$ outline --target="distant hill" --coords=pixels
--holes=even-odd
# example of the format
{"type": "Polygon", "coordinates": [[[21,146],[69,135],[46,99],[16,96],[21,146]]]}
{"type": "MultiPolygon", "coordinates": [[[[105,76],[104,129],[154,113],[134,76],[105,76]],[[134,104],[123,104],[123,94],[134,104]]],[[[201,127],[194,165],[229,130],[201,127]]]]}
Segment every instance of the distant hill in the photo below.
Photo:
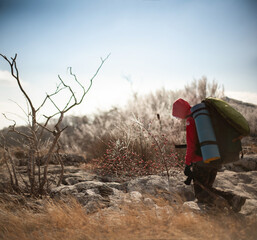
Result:
{"type": "Polygon", "coordinates": [[[225,97],[222,99],[232,105],[236,105],[246,107],[257,108],[257,105],[250,103],[244,102],[236,99],[230,98],[226,96],[227,97],[225,97]]]}

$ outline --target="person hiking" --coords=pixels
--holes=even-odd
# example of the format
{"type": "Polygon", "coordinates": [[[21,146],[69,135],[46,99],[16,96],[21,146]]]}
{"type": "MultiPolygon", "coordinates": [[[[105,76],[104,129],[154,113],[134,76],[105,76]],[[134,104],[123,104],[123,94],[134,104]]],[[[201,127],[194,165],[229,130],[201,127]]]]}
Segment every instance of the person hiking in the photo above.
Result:
{"type": "Polygon", "coordinates": [[[225,192],[214,188],[213,186],[218,170],[222,167],[221,160],[216,160],[212,162],[208,163],[204,163],[200,152],[199,151],[199,142],[195,122],[191,114],[191,108],[190,104],[186,101],[180,98],[173,103],[172,116],[182,119],[186,119],[186,135],[187,147],[185,159],[185,167],[184,174],[189,177],[185,183],[189,185],[193,178],[193,184],[195,197],[199,203],[204,203],[225,206],[229,204],[234,212],[239,212],[244,204],[246,200],[246,198],[237,195],[229,192],[225,192]]]}

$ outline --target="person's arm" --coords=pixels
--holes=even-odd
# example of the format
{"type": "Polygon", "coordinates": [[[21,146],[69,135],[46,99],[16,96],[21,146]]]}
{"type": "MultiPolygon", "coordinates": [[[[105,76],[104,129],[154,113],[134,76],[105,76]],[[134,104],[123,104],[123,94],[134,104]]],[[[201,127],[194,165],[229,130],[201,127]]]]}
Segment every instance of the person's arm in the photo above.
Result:
{"type": "Polygon", "coordinates": [[[202,160],[202,157],[196,155],[197,146],[198,138],[195,125],[194,119],[191,117],[190,116],[187,120],[186,124],[186,132],[187,148],[185,160],[185,164],[189,166],[190,166],[192,162],[197,162],[202,160]]]}

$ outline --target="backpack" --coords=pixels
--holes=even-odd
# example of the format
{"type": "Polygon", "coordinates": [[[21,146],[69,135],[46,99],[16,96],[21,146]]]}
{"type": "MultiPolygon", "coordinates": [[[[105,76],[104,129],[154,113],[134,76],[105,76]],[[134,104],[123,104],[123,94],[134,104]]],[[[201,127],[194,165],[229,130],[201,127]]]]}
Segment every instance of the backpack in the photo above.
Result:
{"type": "Polygon", "coordinates": [[[241,139],[245,136],[250,135],[250,129],[248,123],[241,113],[236,110],[226,102],[220,99],[209,97],[202,101],[206,106],[209,112],[218,147],[220,155],[221,161],[224,164],[234,162],[239,160],[239,155],[242,150],[241,139]]]}

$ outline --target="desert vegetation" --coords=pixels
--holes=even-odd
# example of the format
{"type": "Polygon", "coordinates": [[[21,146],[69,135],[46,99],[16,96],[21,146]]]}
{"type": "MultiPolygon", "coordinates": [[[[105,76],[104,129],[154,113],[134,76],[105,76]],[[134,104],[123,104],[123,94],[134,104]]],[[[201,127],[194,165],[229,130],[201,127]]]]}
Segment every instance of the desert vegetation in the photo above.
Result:
{"type": "Polygon", "coordinates": [[[223,98],[244,115],[249,123],[251,131],[250,136],[245,138],[243,142],[250,152],[257,153],[257,109],[255,105],[245,103],[225,97],[224,89],[214,81],[210,83],[206,77],[194,81],[183,89],[179,91],[160,89],[155,92],[142,96],[135,94],[123,108],[115,107],[108,111],[101,111],[92,116],[67,116],[67,112],[81,103],[87,93],[91,88],[93,81],[106,59],[102,59],[100,65],[87,88],[80,82],[70,68],[70,74],[75,82],[81,89],[81,95],[76,95],[72,87],[59,76],[59,84],[53,93],[47,94],[41,105],[37,109],[20,83],[16,57],[9,59],[1,55],[9,64],[11,68],[11,72],[28,103],[29,111],[23,111],[28,120],[27,125],[17,127],[15,120],[10,119],[11,124],[9,128],[1,129],[1,161],[2,177],[6,177],[5,185],[1,183],[0,238],[5,239],[154,239],[255,239],[257,233],[255,228],[256,218],[245,218],[217,211],[211,212],[207,215],[192,212],[183,208],[180,199],[173,204],[155,196],[148,196],[155,202],[159,208],[136,202],[123,202],[118,205],[118,210],[98,210],[88,214],[84,207],[71,197],[68,202],[54,201],[49,194],[52,186],[61,186],[65,167],[63,156],[67,154],[81,155],[85,161],[80,163],[80,168],[103,177],[115,178],[122,182],[141,176],[153,175],[166,176],[169,182],[173,169],[180,171],[184,168],[184,159],[185,149],[176,149],[175,145],[185,144],[185,122],[172,117],[172,104],[177,98],[181,97],[187,100],[193,105],[210,96],[223,98]],[[45,110],[44,105],[48,102],[56,108],[54,113],[43,113],[45,121],[39,121],[38,116],[40,111],[45,110]],[[67,100],[64,106],[57,106],[53,97],[64,92],[67,100]],[[48,172],[48,168],[50,164],[58,165],[60,169],[53,174],[48,172]],[[21,171],[21,166],[26,166],[25,175],[21,171]],[[12,194],[10,199],[6,197],[8,193],[12,194]],[[34,203],[25,205],[26,201],[34,203]]]}

